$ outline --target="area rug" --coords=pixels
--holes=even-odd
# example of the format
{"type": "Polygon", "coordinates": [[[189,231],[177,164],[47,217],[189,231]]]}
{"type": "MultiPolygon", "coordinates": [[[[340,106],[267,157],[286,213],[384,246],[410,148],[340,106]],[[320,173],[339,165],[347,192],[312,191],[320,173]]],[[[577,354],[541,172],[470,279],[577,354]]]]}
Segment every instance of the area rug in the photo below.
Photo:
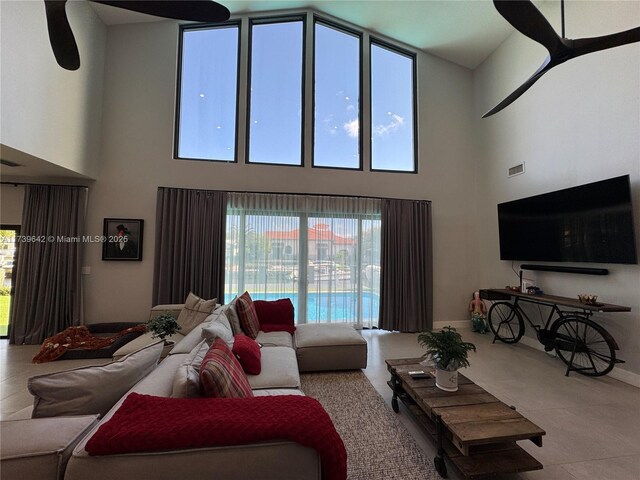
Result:
{"type": "Polygon", "coordinates": [[[441,478],[436,472],[432,463],[418,446],[412,436],[361,371],[344,372],[310,373],[301,375],[302,390],[307,395],[317,399],[329,414],[346,447],[348,458],[348,480],[437,480],[441,478]]]}

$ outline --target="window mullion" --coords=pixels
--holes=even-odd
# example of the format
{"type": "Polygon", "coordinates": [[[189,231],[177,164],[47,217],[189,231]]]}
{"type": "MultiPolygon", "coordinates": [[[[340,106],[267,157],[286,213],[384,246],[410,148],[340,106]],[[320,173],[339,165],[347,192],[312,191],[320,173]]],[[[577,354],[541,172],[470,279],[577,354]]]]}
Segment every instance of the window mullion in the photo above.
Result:
{"type": "Polygon", "coordinates": [[[357,323],[358,327],[363,327],[363,316],[362,312],[363,308],[362,283],[361,281],[362,261],[362,245],[363,241],[362,222],[362,217],[358,217],[358,228],[357,226],[358,238],[356,260],[356,278],[357,300],[357,323]]]}
{"type": "Polygon", "coordinates": [[[305,212],[299,215],[299,244],[298,249],[299,253],[298,264],[298,269],[299,273],[298,278],[298,313],[298,323],[307,323],[308,314],[307,309],[308,279],[308,216],[305,212]]]}
{"type": "Polygon", "coordinates": [[[239,251],[238,274],[238,295],[245,291],[245,261],[246,255],[245,248],[246,244],[245,240],[246,236],[246,215],[244,210],[242,210],[239,216],[239,251]]]}
{"type": "Polygon", "coordinates": [[[364,32],[361,46],[362,52],[361,79],[361,86],[362,95],[360,107],[361,109],[361,118],[360,133],[362,137],[361,144],[362,166],[365,171],[371,170],[371,134],[372,130],[371,125],[371,64],[370,35],[366,32],[364,32]]]}

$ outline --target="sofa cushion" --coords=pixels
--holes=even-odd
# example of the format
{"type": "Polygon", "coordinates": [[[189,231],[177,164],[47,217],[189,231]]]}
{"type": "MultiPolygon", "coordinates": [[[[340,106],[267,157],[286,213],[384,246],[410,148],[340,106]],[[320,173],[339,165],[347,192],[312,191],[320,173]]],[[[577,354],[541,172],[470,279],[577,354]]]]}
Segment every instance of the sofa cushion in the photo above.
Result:
{"type": "Polygon", "coordinates": [[[237,300],[237,310],[240,321],[241,328],[245,334],[254,339],[256,338],[258,333],[260,330],[260,326],[254,304],[248,292],[244,292],[237,300]]]}
{"type": "Polygon", "coordinates": [[[279,346],[293,348],[293,339],[292,335],[286,332],[281,331],[275,332],[266,332],[260,331],[258,335],[255,340],[260,344],[266,347],[279,346]]]}
{"type": "Polygon", "coordinates": [[[256,389],[291,388],[300,388],[300,379],[295,352],[293,349],[286,347],[270,347],[261,349],[261,371],[260,375],[247,375],[251,388],[256,389]]]}
{"type": "Polygon", "coordinates": [[[28,388],[34,399],[33,418],[71,415],[104,414],[132,387],[142,378],[146,376],[155,368],[163,349],[163,342],[160,340],[155,343],[114,362],[101,366],[86,367],[33,377],[28,380],[28,388]]]}
{"type": "Polygon", "coordinates": [[[260,374],[261,370],[261,350],[259,345],[256,341],[245,335],[240,334],[235,336],[232,352],[236,357],[240,363],[245,373],[256,375],[260,374]]]}
{"type": "Polygon", "coordinates": [[[204,357],[208,351],[209,347],[206,341],[202,340],[200,344],[195,347],[176,371],[174,378],[171,397],[178,398],[191,398],[200,397],[200,390],[199,371],[204,357]]]}
{"type": "Polygon", "coordinates": [[[294,306],[289,298],[285,298],[273,301],[256,300],[254,303],[261,329],[266,332],[283,331],[293,334],[295,330],[294,319],[294,306]]]}
{"type": "MultiPolygon", "coordinates": [[[[152,337],[152,332],[146,332],[123,346],[113,354],[113,360],[119,360],[128,355],[152,344],[154,344],[161,340],[152,337]]],[[[172,335],[166,337],[166,341],[173,341],[177,344],[185,337],[179,332],[177,332],[172,335]]]]}
{"type": "Polygon", "coordinates": [[[226,344],[223,339],[217,337],[204,358],[200,370],[200,378],[201,392],[205,397],[226,398],[239,398],[252,397],[253,395],[245,374],[240,364],[226,344]]]}
{"type": "Polygon", "coordinates": [[[186,335],[197,326],[204,322],[207,317],[213,312],[217,305],[217,299],[205,300],[191,293],[190,292],[177,319],[178,324],[182,327],[181,334],[186,335]]]}
{"type": "Polygon", "coordinates": [[[234,335],[229,322],[224,312],[218,312],[220,313],[215,313],[208,317],[206,324],[202,329],[202,334],[209,345],[212,345],[214,340],[217,338],[224,340],[228,347],[231,349],[234,343],[234,335]]]}
{"type": "Polygon", "coordinates": [[[254,396],[258,397],[261,396],[267,396],[288,395],[301,395],[301,396],[305,395],[301,390],[292,388],[284,388],[282,389],[261,389],[253,390],[254,396]]]}

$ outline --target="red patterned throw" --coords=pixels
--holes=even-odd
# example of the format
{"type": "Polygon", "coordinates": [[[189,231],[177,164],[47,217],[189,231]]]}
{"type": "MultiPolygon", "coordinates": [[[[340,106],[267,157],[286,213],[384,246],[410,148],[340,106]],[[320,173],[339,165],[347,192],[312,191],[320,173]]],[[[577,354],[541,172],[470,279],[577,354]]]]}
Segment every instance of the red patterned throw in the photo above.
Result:
{"type": "Polygon", "coordinates": [[[95,350],[110,346],[118,339],[133,332],[146,332],[146,325],[142,324],[137,326],[124,329],[112,336],[108,337],[100,337],[92,335],[87,326],[72,326],[53,336],[45,339],[39,351],[33,359],[33,363],[42,363],[55,360],[61,356],[68,350],[74,349],[95,350]]]}
{"type": "Polygon", "coordinates": [[[89,455],[106,455],[248,444],[257,442],[277,440],[289,440],[317,451],[320,456],[324,480],[345,480],[347,476],[347,455],[344,445],[329,416],[317,400],[310,397],[295,395],[271,396],[233,399],[223,398],[167,398],[131,393],[112,417],[100,427],[87,443],[86,448],[89,455]]]}

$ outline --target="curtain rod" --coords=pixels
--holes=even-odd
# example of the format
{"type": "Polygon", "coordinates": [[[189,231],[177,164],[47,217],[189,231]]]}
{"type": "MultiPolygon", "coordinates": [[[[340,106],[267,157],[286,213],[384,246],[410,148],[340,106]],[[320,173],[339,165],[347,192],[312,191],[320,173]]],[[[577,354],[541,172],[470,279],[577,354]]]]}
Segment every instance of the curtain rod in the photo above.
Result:
{"type": "Polygon", "coordinates": [[[5,185],[11,185],[15,186],[22,185],[30,185],[49,186],[72,187],[77,187],[86,188],[88,189],[89,187],[85,185],[81,185],[59,184],[54,184],[40,183],[18,182],[6,181],[2,181],[0,184],[5,185]]]}
{"type": "Polygon", "coordinates": [[[361,198],[366,199],[392,200],[417,201],[431,203],[433,202],[431,200],[388,197],[369,196],[359,195],[332,194],[314,193],[277,192],[263,192],[251,191],[229,190],[210,189],[188,188],[164,186],[158,186],[158,188],[167,188],[183,190],[188,190],[212,192],[237,193],[263,194],[268,195],[291,195],[310,196],[333,197],[361,198]]]}

